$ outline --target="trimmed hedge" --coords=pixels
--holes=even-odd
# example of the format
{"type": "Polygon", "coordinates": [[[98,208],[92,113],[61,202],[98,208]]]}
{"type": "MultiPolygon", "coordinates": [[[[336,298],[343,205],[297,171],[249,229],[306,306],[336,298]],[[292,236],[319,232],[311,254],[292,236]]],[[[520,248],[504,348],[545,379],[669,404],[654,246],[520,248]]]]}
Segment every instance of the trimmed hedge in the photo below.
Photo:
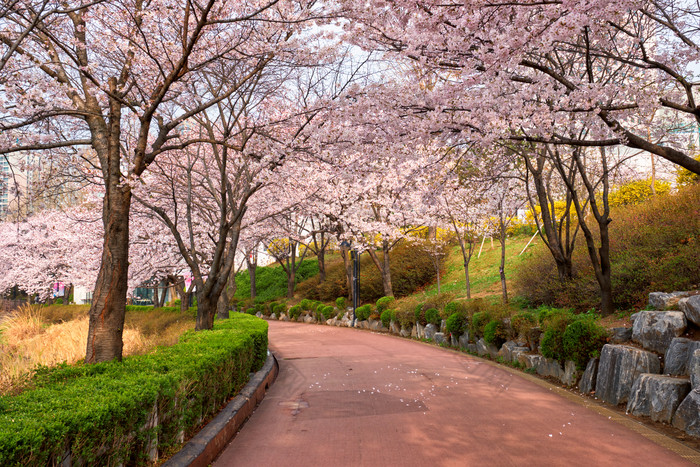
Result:
{"type": "Polygon", "coordinates": [[[39,369],[33,380],[33,388],[15,396],[0,396],[0,465],[59,465],[70,454],[74,463],[93,465],[139,465],[148,463],[147,446],[157,435],[159,453],[172,448],[179,434],[194,435],[202,420],[216,413],[225,402],[245,385],[251,372],[262,368],[267,356],[267,322],[242,314],[234,314],[230,319],[215,322],[215,330],[185,333],[179,343],[170,347],[161,347],[149,354],[123,358],[123,362],[110,362],[88,365],[82,364],[39,369]],[[155,428],[145,429],[155,409],[159,424],[155,428]]]}

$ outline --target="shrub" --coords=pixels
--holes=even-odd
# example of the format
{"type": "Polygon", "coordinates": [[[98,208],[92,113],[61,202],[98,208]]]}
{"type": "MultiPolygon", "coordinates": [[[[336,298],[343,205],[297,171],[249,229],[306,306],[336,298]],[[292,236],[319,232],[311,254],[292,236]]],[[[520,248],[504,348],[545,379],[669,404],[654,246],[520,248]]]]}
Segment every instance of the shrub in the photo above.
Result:
{"type": "Polygon", "coordinates": [[[321,306],[323,307],[319,307],[320,312],[324,319],[325,320],[332,319],[335,315],[335,308],[332,306],[321,306]]]}
{"type": "MultiPolygon", "coordinates": [[[[256,296],[255,301],[259,303],[263,303],[279,299],[287,296],[287,276],[283,269],[278,265],[271,265],[269,266],[256,268],[256,296]]],[[[306,259],[298,267],[296,274],[297,284],[308,279],[318,275],[318,262],[314,259],[306,259]]],[[[250,295],[250,277],[247,271],[243,271],[236,274],[236,289],[235,298],[240,299],[247,299],[250,295]]]]}
{"type": "Polygon", "coordinates": [[[491,314],[487,311],[481,311],[473,314],[471,321],[471,333],[475,340],[476,338],[484,336],[484,329],[487,324],[492,320],[491,314]]]}
{"type": "Polygon", "coordinates": [[[607,336],[607,331],[596,320],[589,318],[583,318],[575,321],[567,326],[562,338],[563,359],[574,361],[579,369],[584,369],[591,358],[598,357],[603,346],[606,342],[607,336]]]}
{"type": "Polygon", "coordinates": [[[180,308],[181,304],[181,299],[177,299],[173,301],[173,307],[180,308]]]}
{"type": "Polygon", "coordinates": [[[540,344],[542,355],[548,358],[556,359],[562,364],[565,360],[565,354],[563,344],[563,338],[566,327],[577,319],[569,310],[548,309],[543,318],[540,315],[540,321],[543,325],[544,332],[540,344]]]}
{"type": "Polygon", "coordinates": [[[438,310],[435,308],[431,308],[425,311],[425,319],[427,323],[432,324],[438,326],[440,325],[440,316],[438,310]]]}
{"type": "Polygon", "coordinates": [[[502,321],[498,320],[490,320],[484,328],[484,341],[497,347],[500,348],[507,339],[507,331],[506,327],[502,321]]]}
{"type": "Polygon", "coordinates": [[[357,320],[361,321],[366,320],[369,318],[371,311],[371,306],[368,304],[366,304],[356,308],[355,315],[357,320]]]}
{"type": "Polygon", "coordinates": [[[394,320],[395,318],[395,311],[390,309],[387,309],[382,312],[380,316],[381,321],[383,326],[388,328],[390,326],[390,322],[394,320]]]}
{"type": "Polygon", "coordinates": [[[463,334],[467,331],[468,327],[468,320],[464,314],[455,312],[449,315],[446,321],[446,329],[451,335],[455,336],[459,336],[463,334]]]}
{"type": "Polygon", "coordinates": [[[94,364],[63,365],[56,368],[39,368],[32,382],[32,388],[18,395],[0,397],[0,465],[58,465],[64,459],[67,451],[87,465],[130,465],[147,464],[147,445],[155,439],[159,453],[173,450],[178,433],[184,432],[187,438],[199,429],[201,417],[207,418],[214,413],[247,382],[250,372],[260,370],[266,358],[267,342],[267,322],[236,313],[230,319],[215,322],[213,331],[187,332],[175,346],[160,347],[152,353],[124,358],[123,362],[109,362],[94,364]],[[144,429],[155,405],[159,418],[157,431],[144,429]]]}
{"type": "Polygon", "coordinates": [[[448,317],[455,313],[465,312],[466,311],[464,305],[461,303],[452,301],[447,303],[444,307],[444,312],[448,317]]]}
{"type": "Polygon", "coordinates": [[[517,337],[518,336],[527,336],[532,328],[537,326],[538,322],[537,317],[534,312],[528,311],[523,311],[512,316],[511,321],[511,325],[517,337]]]}
{"type": "Polygon", "coordinates": [[[306,311],[311,311],[311,307],[313,303],[313,301],[309,299],[302,299],[299,305],[300,305],[301,308],[306,311]]]}
{"type": "MultiPolygon", "coordinates": [[[[300,305],[294,305],[296,306],[292,306],[289,310],[289,315],[290,319],[294,319],[295,320],[301,315],[302,311],[302,309],[300,305]]],[[[276,307],[276,309],[275,313],[281,315],[281,311],[279,307],[276,307]]]]}
{"type": "Polygon", "coordinates": [[[405,310],[396,312],[396,317],[402,329],[406,329],[410,330],[415,323],[415,316],[413,311],[405,310]]]}
{"type": "Polygon", "coordinates": [[[427,320],[426,322],[425,314],[423,308],[423,304],[420,304],[415,307],[414,312],[414,323],[419,324],[423,326],[427,325],[427,320]]]}
{"type": "Polygon", "coordinates": [[[390,296],[386,296],[379,298],[376,303],[376,307],[377,311],[381,314],[383,312],[395,301],[394,297],[390,296]]]}
{"type": "Polygon", "coordinates": [[[346,307],[346,297],[339,297],[335,299],[336,306],[337,306],[339,310],[344,311],[346,307]]]}
{"type": "Polygon", "coordinates": [[[63,305],[63,300],[62,298],[58,298],[53,302],[57,305],[63,305]]]}
{"type": "MultiPolygon", "coordinates": [[[[644,180],[638,180],[632,181],[615,189],[610,192],[608,200],[611,207],[636,204],[642,203],[652,198],[653,194],[651,188],[651,178],[644,180]]],[[[667,194],[670,190],[670,183],[656,180],[654,184],[655,190],[657,195],[667,194]]]]}

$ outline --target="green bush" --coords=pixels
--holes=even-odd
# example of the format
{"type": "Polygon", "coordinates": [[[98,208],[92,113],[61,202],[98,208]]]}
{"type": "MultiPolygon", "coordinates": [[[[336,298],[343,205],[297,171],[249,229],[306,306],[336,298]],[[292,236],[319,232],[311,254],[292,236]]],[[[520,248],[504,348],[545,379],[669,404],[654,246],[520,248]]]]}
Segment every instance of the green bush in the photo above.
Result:
{"type": "MultiPolygon", "coordinates": [[[[302,307],[299,305],[294,305],[296,306],[292,306],[289,310],[289,318],[295,320],[301,315],[302,311],[302,307]]],[[[280,313],[281,316],[281,313],[279,308],[276,309],[276,314],[280,313]]]]}
{"type": "Polygon", "coordinates": [[[345,311],[346,307],[346,297],[337,297],[335,301],[336,305],[340,311],[345,311]]]}
{"type": "MultiPolygon", "coordinates": [[[[681,189],[678,193],[659,196],[637,205],[616,207],[611,210],[610,239],[611,270],[614,304],[617,309],[641,309],[646,305],[649,293],[655,291],[689,290],[700,281],[700,215],[688,215],[696,212],[700,203],[700,183],[681,189]]],[[[574,308],[579,313],[599,306],[599,290],[583,238],[577,242],[572,259],[574,274],[573,280],[560,283],[554,262],[548,249],[540,244],[528,250],[527,256],[514,275],[514,288],[531,303],[537,305],[544,304],[557,307],[574,308]]]]}
{"type": "Polygon", "coordinates": [[[54,302],[54,304],[59,305],[63,305],[63,299],[61,298],[57,298],[54,302]]]}
{"type": "Polygon", "coordinates": [[[414,323],[419,324],[423,326],[427,325],[427,322],[425,317],[425,313],[423,309],[423,304],[420,304],[415,307],[414,312],[414,323]]]}
{"type": "Polygon", "coordinates": [[[301,308],[306,311],[311,311],[311,306],[313,305],[313,301],[309,299],[302,299],[299,305],[300,305],[301,308]]]}
{"type": "Polygon", "coordinates": [[[466,311],[465,307],[462,303],[458,302],[451,301],[446,304],[444,308],[444,312],[446,316],[450,316],[455,313],[463,313],[466,311]]]}
{"type": "Polygon", "coordinates": [[[448,332],[452,335],[456,337],[462,335],[467,331],[468,327],[468,321],[465,315],[461,313],[456,312],[449,315],[446,321],[446,328],[448,332]]]}
{"type": "Polygon", "coordinates": [[[543,325],[544,333],[540,342],[541,352],[543,356],[557,360],[562,364],[565,360],[565,354],[563,344],[563,338],[566,327],[577,319],[569,310],[552,310],[547,313],[544,319],[540,315],[540,321],[543,325]]]}
{"type": "Polygon", "coordinates": [[[505,324],[500,320],[492,320],[488,322],[484,328],[484,341],[497,347],[500,348],[507,339],[507,330],[505,324]]]}
{"type": "Polygon", "coordinates": [[[366,304],[356,308],[355,315],[357,320],[360,321],[367,320],[372,312],[370,304],[366,304]]]}
{"type": "Polygon", "coordinates": [[[471,321],[471,328],[470,330],[472,335],[475,340],[479,338],[484,336],[484,330],[486,326],[492,319],[492,315],[487,311],[481,311],[473,314],[471,321]]]}
{"type": "Polygon", "coordinates": [[[567,326],[562,338],[563,359],[574,361],[579,369],[583,370],[591,358],[599,357],[602,346],[606,344],[608,332],[596,320],[588,318],[576,320],[567,326]]]}
{"type": "Polygon", "coordinates": [[[389,307],[395,300],[393,296],[386,296],[379,298],[376,302],[376,306],[377,312],[381,314],[384,311],[389,308],[389,307]]]}
{"type": "Polygon", "coordinates": [[[173,301],[173,307],[175,307],[179,309],[181,305],[181,299],[177,299],[173,301]]]}
{"type": "Polygon", "coordinates": [[[431,308],[425,311],[425,319],[427,323],[432,324],[438,326],[440,325],[440,316],[438,310],[435,308],[431,308]]]}
{"type": "Polygon", "coordinates": [[[324,306],[319,308],[320,310],[321,315],[323,316],[324,320],[332,319],[335,315],[335,308],[332,306],[324,306]]]}
{"type": "Polygon", "coordinates": [[[92,364],[61,365],[55,368],[40,367],[33,378],[31,388],[18,395],[0,397],[0,465],[60,465],[69,451],[74,461],[79,459],[86,465],[147,465],[148,443],[157,439],[157,448],[160,454],[174,450],[178,433],[184,432],[187,439],[200,428],[201,419],[215,414],[226,401],[240,390],[248,380],[250,372],[259,370],[267,357],[267,322],[241,314],[235,314],[229,319],[215,322],[214,331],[186,332],[175,346],[159,347],[150,354],[126,357],[123,361],[92,364]],[[158,429],[144,429],[155,406],[158,412],[158,429]]]}
{"type": "Polygon", "coordinates": [[[381,321],[383,326],[387,328],[390,326],[390,322],[395,319],[395,311],[390,309],[387,309],[382,312],[380,316],[381,321]]]}

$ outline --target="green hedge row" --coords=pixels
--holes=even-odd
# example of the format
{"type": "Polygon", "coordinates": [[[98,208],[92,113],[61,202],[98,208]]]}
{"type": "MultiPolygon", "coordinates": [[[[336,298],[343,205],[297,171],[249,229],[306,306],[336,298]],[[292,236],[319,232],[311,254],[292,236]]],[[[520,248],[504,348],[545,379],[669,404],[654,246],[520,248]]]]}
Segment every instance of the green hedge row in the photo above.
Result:
{"type": "Polygon", "coordinates": [[[242,314],[234,314],[231,319],[217,322],[213,331],[187,332],[173,347],[162,347],[147,355],[126,357],[123,361],[39,369],[33,381],[33,387],[18,395],[0,397],[0,465],[59,465],[70,455],[73,464],[92,465],[138,465],[148,463],[148,446],[157,436],[159,452],[171,449],[183,435],[187,437],[196,431],[202,420],[217,412],[227,400],[246,384],[250,373],[261,368],[266,360],[267,344],[267,323],[257,318],[242,314]],[[159,424],[155,428],[145,429],[156,407],[159,424]]]}

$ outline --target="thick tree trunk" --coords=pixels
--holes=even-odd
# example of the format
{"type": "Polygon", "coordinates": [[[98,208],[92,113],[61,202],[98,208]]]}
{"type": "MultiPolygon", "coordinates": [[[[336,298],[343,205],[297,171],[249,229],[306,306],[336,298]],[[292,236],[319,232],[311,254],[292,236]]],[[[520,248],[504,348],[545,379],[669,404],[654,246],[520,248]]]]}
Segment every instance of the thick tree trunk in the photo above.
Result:
{"type": "Polygon", "coordinates": [[[222,292],[217,303],[217,319],[228,319],[230,316],[229,310],[231,309],[231,300],[234,296],[236,291],[235,271],[232,270],[230,273],[227,285],[222,292]]]}
{"type": "Polygon", "coordinates": [[[158,285],[155,285],[153,288],[153,307],[156,308],[159,306],[160,299],[159,298],[159,289],[158,285]]]}
{"type": "Polygon", "coordinates": [[[214,317],[216,313],[216,306],[219,297],[213,297],[198,291],[196,294],[197,298],[197,307],[198,305],[195,330],[209,330],[213,328],[214,317]]]}
{"type": "Polygon", "coordinates": [[[158,307],[162,308],[165,304],[165,300],[167,292],[167,282],[160,291],[160,297],[158,303],[158,307]]]}
{"type": "Polygon", "coordinates": [[[103,202],[104,243],[100,269],[98,275],[89,314],[89,327],[85,363],[92,363],[113,360],[121,360],[123,344],[122,339],[126,303],[128,268],[129,226],[129,216],[131,200],[131,193],[129,187],[109,186],[103,202]]]}
{"type": "Polygon", "coordinates": [[[297,269],[292,266],[290,269],[288,276],[288,282],[287,287],[288,289],[287,294],[287,298],[294,298],[295,284],[295,270],[297,269]]]}

